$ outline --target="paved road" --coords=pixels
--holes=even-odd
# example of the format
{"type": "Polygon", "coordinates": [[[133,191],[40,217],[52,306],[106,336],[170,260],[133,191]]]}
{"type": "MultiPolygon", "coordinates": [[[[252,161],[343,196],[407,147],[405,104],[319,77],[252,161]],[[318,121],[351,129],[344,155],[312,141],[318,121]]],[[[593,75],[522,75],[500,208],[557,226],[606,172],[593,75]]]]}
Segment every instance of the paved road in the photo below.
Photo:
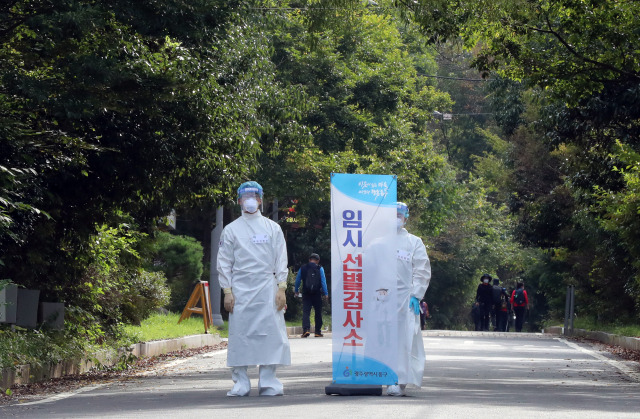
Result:
{"type": "MultiPolygon", "coordinates": [[[[253,418],[346,418],[492,418],[508,417],[533,418],[638,418],[640,410],[640,376],[637,364],[620,362],[587,346],[547,336],[528,334],[500,334],[469,332],[424,332],[427,363],[423,388],[410,390],[409,397],[399,398],[369,396],[359,397],[326,396],[323,389],[331,380],[331,338],[292,339],[293,366],[279,369],[279,376],[285,384],[285,397],[258,397],[256,388],[248,398],[229,398],[224,395],[231,385],[229,370],[224,367],[226,352],[219,351],[173,362],[142,376],[115,383],[85,388],[79,391],[19,405],[0,407],[0,417],[49,418],[101,417],[118,418],[253,418]]],[[[257,371],[254,367],[250,372],[253,385],[257,386],[257,371]]]]}

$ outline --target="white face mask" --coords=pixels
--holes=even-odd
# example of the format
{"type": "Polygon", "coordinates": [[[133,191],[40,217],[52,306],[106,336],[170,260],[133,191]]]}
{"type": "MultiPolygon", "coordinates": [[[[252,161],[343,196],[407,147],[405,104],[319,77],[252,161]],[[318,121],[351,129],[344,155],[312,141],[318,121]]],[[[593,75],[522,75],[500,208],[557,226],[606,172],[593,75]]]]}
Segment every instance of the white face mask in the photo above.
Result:
{"type": "Polygon", "coordinates": [[[242,200],[242,207],[244,211],[250,213],[254,213],[257,211],[258,207],[258,201],[254,198],[247,198],[242,200]]]}
{"type": "Polygon", "coordinates": [[[486,279],[482,281],[486,284],[490,282],[488,281],[490,280],[486,279]]]}

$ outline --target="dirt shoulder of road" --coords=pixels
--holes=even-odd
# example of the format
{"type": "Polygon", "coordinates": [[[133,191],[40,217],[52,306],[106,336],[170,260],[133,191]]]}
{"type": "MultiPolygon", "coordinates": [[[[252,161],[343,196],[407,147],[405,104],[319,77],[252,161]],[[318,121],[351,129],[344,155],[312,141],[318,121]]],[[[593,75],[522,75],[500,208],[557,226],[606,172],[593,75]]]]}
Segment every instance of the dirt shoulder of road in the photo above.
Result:
{"type": "Polygon", "coordinates": [[[0,406],[4,405],[17,404],[41,399],[61,393],[73,391],[86,386],[115,382],[134,378],[145,372],[151,371],[175,360],[226,349],[228,342],[222,342],[217,345],[181,350],[146,358],[140,358],[126,369],[122,370],[109,369],[105,370],[97,370],[77,375],[72,375],[51,379],[36,383],[12,386],[9,391],[0,395],[0,406]]]}
{"type": "Polygon", "coordinates": [[[637,350],[627,349],[620,346],[611,345],[595,340],[586,338],[578,337],[571,337],[570,340],[575,342],[586,343],[601,351],[605,351],[610,353],[614,355],[623,360],[636,362],[640,364],[640,351],[637,350]]]}

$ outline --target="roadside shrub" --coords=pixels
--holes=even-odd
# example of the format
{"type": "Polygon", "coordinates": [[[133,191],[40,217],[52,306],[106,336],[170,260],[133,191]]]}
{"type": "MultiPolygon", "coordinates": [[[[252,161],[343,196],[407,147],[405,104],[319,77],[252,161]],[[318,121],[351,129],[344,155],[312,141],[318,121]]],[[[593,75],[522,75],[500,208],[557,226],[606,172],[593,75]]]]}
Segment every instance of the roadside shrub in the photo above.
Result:
{"type": "Polygon", "coordinates": [[[169,303],[170,299],[170,290],[166,283],[166,278],[163,272],[150,272],[142,270],[132,276],[128,285],[128,290],[121,305],[123,313],[123,320],[127,323],[139,325],[141,321],[149,317],[152,312],[155,308],[163,307],[169,303]]]}
{"type": "Polygon", "coordinates": [[[169,298],[169,292],[164,275],[160,272],[147,272],[140,267],[146,262],[137,250],[145,245],[149,240],[147,235],[131,228],[130,224],[123,223],[116,227],[104,226],[97,227],[97,234],[91,242],[89,262],[77,287],[72,293],[76,295],[74,304],[69,304],[68,312],[70,321],[67,327],[72,327],[77,333],[85,335],[92,342],[100,344],[121,338],[123,322],[137,324],[151,313],[154,308],[166,305],[169,298]]]}
{"type": "Polygon", "coordinates": [[[169,311],[181,312],[184,308],[196,283],[201,280],[203,272],[203,246],[193,237],[173,235],[165,232],[158,232],[151,246],[151,265],[145,268],[150,271],[161,272],[166,276],[171,295],[168,307],[169,311]]]}
{"type": "Polygon", "coordinates": [[[5,327],[0,330],[0,369],[29,364],[35,367],[39,367],[49,364],[54,364],[66,360],[77,359],[85,354],[88,347],[88,342],[85,338],[66,331],[51,331],[46,333],[39,330],[27,330],[17,327],[14,331],[5,327]]]}
{"type": "Polygon", "coordinates": [[[96,235],[90,240],[84,269],[78,281],[70,282],[66,287],[58,290],[68,309],[65,314],[66,326],[72,328],[74,332],[83,335],[93,343],[103,343],[106,339],[117,338],[123,318],[121,306],[129,291],[129,284],[132,273],[136,271],[141,262],[136,248],[145,235],[130,228],[130,225],[123,223],[115,227],[104,225],[98,226],[96,235]]]}

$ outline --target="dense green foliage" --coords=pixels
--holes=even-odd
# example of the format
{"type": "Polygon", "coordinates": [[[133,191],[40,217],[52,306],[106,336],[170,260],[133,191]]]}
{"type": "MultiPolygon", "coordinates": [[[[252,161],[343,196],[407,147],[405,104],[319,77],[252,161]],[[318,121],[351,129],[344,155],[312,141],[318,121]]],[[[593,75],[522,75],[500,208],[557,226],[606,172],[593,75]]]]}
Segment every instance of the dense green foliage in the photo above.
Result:
{"type": "MultiPolygon", "coordinates": [[[[171,208],[201,202],[222,201],[232,185],[249,172],[250,164],[259,149],[255,139],[262,123],[256,121],[257,99],[270,90],[266,46],[259,41],[261,35],[236,20],[242,12],[234,1],[145,1],[139,2],[66,0],[61,2],[13,0],[0,5],[0,206],[0,275],[26,287],[41,289],[44,300],[64,302],[68,308],[68,319],[77,333],[87,333],[90,340],[100,340],[104,334],[113,334],[123,319],[120,304],[131,305],[134,301],[120,301],[121,284],[138,282],[129,280],[144,262],[134,257],[123,261],[109,258],[109,249],[94,246],[92,242],[108,228],[126,223],[143,232],[150,232],[157,218],[167,214],[171,208]],[[126,266],[117,269],[113,264],[121,262],[126,266]]],[[[154,278],[135,277],[145,282],[154,278]]],[[[165,298],[158,294],[157,303],[165,298]]]]}
{"type": "Polygon", "coordinates": [[[403,9],[416,20],[432,41],[462,42],[474,52],[473,67],[497,80],[493,85],[493,103],[497,118],[507,137],[516,147],[512,159],[516,173],[511,210],[520,219],[516,228],[521,243],[545,249],[545,257],[531,278],[551,304],[551,312],[561,310],[564,285],[577,284],[579,312],[602,321],[625,320],[637,321],[640,310],[640,271],[638,265],[638,210],[637,171],[640,142],[638,129],[640,88],[639,53],[637,46],[640,6],[635,2],[589,1],[471,1],[463,3],[444,0],[407,3],[403,9]]]}
{"type": "Polygon", "coordinates": [[[162,274],[166,277],[171,296],[167,308],[171,311],[180,312],[184,309],[196,283],[202,279],[203,269],[203,249],[201,244],[191,237],[185,236],[178,236],[163,232],[158,232],[148,251],[150,254],[147,269],[162,274]]]}
{"type": "Polygon", "coordinates": [[[18,330],[14,331],[8,330],[0,330],[0,369],[9,368],[19,365],[29,364],[35,367],[41,367],[49,364],[53,365],[65,360],[83,357],[90,350],[90,344],[82,336],[69,332],[44,333],[40,331],[18,330]]]}
{"type": "Polygon", "coordinates": [[[91,236],[88,242],[90,259],[87,260],[86,268],[78,284],[66,283],[52,283],[44,292],[55,293],[64,301],[72,301],[76,304],[68,304],[64,318],[70,320],[70,327],[81,334],[86,334],[92,342],[100,343],[120,337],[122,322],[138,323],[149,314],[154,308],[161,307],[168,303],[170,293],[164,274],[147,271],[141,267],[144,260],[136,249],[141,248],[150,240],[146,235],[132,229],[126,223],[113,228],[101,226],[95,236],[91,236]]]}
{"type": "MultiPolygon", "coordinates": [[[[476,159],[484,159],[490,168],[494,153],[504,157],[507,146],[495,133],[500,130],[485,119],[469,119],[457,130],[441,138],[442,123],[433,113],[469,108],[467,103],[484,101],[485,92],[468,86],[446,85],[441,87],[430,75],[438,70],[438,50],[425,46],[424,39],[414,25],[404,23],[391,11],[352,2],[330,9],[313,9],[315,2],[308,2],[308,14],[297,8],[275,11],[262,21],[274,34],[274,48],[271,57],[276,69],[276,79],[285,89],[296,88],[301,102],[293,112],[287,114],[291,121],[262,136],[259,178],[268,194],[286,201],[290,216],[283,221],[291,263],[296,271],[311,251],[319,252],[330,281],[329,177],[331,172],[358,173],[392,173],[398,175],[398,195],[412,210],[410,230],[422,237],[429,246],[435,274],[432,287],[427,295],[433,309],[433,324],[438,327],[468,327],[468,307],[472,299],[476,277],[483,271],[499,272],[514,282],[526,264],[535,258],[532,252],[526,253],[515,241],[512,233],[513,222],[503,201],[491,198],[499,193],[506,195],[499,182],[510,174],[493,171],[494,181],[473,180],[476,159]],[[450,99],[455,95],[459,96],[459,106],[450,99]]],[[[280,2],[280,6],[303,7],[301,2],[280,2]]],[[[296,312],[296,301],[290,299],[292,315],[296,312]]]]}

